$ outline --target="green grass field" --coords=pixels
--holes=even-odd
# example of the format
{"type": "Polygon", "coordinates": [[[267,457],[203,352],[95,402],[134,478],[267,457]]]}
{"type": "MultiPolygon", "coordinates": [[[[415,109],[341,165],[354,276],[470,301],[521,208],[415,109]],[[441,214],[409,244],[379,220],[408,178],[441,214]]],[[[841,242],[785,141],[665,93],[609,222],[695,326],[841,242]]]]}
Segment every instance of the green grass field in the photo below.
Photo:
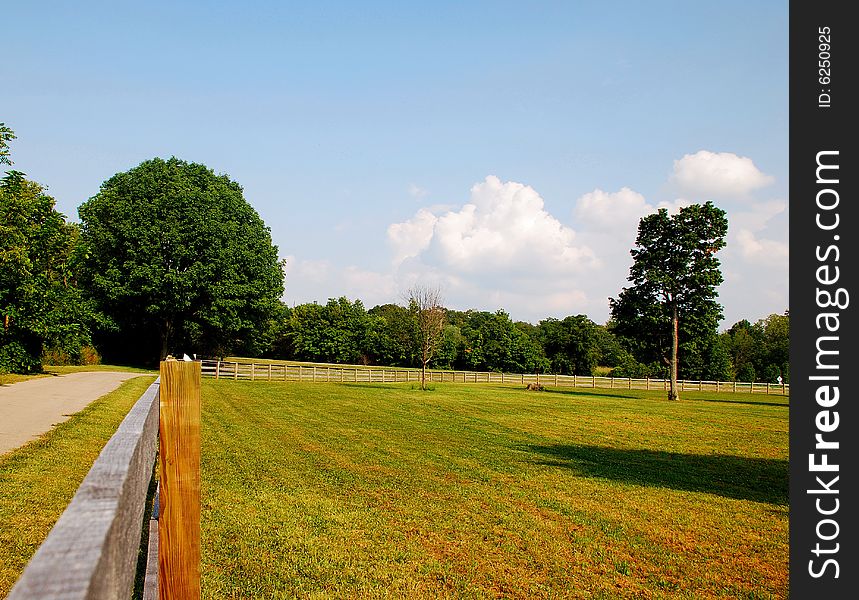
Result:
{"type": "Polygon", "coordinates": [[[578,389],[537,393],[507,386],[435,384],[433,391],[421,392],[408,385],[254,383],[205,380],[203,391],[203,598],[627,598],[785,598],[788,584],[788,399],[782,396],[685,393],[682,402],[669,403],[661,392],[578,389]]]}
{"type": "Polygon", "coordinates": [[[0,598],[5,597],[30,559],[67,506],[97,456],[132,406],[155,378],[146,376],[132,379],[113,392],[97,400],[37,440],[0,457],[0,598]]]}

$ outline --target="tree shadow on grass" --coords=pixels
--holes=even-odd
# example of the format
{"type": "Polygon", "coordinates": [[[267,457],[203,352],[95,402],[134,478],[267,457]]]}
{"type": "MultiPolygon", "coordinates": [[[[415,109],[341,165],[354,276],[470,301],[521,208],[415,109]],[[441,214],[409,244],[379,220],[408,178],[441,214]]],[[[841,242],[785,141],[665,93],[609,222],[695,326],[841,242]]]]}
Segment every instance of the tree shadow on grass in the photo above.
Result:
{"type": "Polygon", "coordinates": [[[692,398],[692,402],[707,402],[724,403],[748,405],[763,406],[778,407],[789,408],[789,402],[772,402],[758,401],[742,400],[726,399],[704,398],[692,398]]]}
{"type": "Polygon", "coordinates": [[[581,476],[605,478],[645,486],[709,493],[729,498],[783,505],[788,504],[788,460],[752,458],[725,455],[700,455],[638,449],[623,449],[578,445],[525,445],[520,449],[544,456],[537,464],[569,468],[581,476]]]}
{"type": "Polygon", "coordinates": [[[546,388],[543,392],[554,394],[584,396],[617,399],[629,399],[642,400],[642,396],[637,396],[629,395],[629,393],[608,393],[600,391],[596,391],[600,388],[583,388],[577,387],[575,388],[564,389],[558,388],[546,388]]]}

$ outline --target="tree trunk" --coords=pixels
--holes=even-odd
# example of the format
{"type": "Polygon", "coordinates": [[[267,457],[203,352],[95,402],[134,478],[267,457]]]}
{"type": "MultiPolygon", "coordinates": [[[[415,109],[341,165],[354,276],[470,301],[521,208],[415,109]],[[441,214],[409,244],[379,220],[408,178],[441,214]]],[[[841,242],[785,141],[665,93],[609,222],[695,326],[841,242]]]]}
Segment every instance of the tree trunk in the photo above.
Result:
{"type": "Polygon", "coordinates": [[[669,400],[679,400],[678,385],[678,357],[679,335],[679,320],[677,307],[675,304],[672,308],[672,346],[670,364],[670,387],[668,397],[669,400]]]}
{"type": "Polygon", "coordinates": [[[426,389],[425,381],[426,373],[426,362],[422,361],[421,380],[421,389],[424,390],[426,389]]]}
{"type": "Polygon", "coordinates": [[[165,322],[160,331],[160,338],[161,342],[160,346],[160,360],[162,361],[168,356],[169,346],[172,340],[172,324],[168,321],[165,322]]]}

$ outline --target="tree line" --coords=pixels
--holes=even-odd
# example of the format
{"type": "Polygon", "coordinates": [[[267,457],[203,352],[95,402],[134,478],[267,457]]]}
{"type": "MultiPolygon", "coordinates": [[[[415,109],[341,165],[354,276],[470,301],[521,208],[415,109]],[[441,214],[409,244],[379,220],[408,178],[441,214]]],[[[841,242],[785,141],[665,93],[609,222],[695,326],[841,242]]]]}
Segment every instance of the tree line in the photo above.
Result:
{"type": "MultiPolygon", "coordinates": [[[[155,158],[110,178],[79,208],[80,224],[67,222],[43,187],[16,170],[7,170],[0,184],[0,371],[38,372],[44,363],[85,363],[100,360],[128,364],[151,364],[173,351],[216,357],[229,354],[338,363],[468,370],[666,378],[755,381],[789,380],[788,355],[789,323],[787,315],[773,315],[754,324],[742,320],[721,334],[716,329],[722,313],[714,289],[722,280],[716,253],[723,246],[728,224],[723,211],[709,203],[687,207],[671,217],[664,209],[641,220],[629,283],[611,303],[611,319],[603,326],[582,315],[543,319],[537,324],[513,321],[507,312],[445,309],[437,296],[431,306],[422,306],[414,293],[403,304],[389,303],[366,309],[361,301],[340,297],[323,304],[284,305],[284,271],[267,226],[244,198],[240,185],[204,166],[176,159],[155,158]]],[[[12,165],[9,144],[15,133],[0,122],[0,164],[12,165]]]]}
{"type": "MultiPolygon", "coordinates": [[[[608,374],[619,377],[668,378],[668,366],[648,352],[642,353],[637,339],[621,335],[614,320],[602,325],[582,315],[543,319],[536,324],[513,320],[505,310],[490,311],[444,309],[445,323],[429,366],[435,369],[587,375],[608,374]]],[[[407,305],[383,304],[367,309],[361,300],[341,297],[329,299],[326,304],[308,303],[292,307],[282,306],[281,315],[267,336],[271,345],[261,356],[265,358],[329,363],[413,367],[421,367],[421,342],[414,313],[407,305]]],[[[684,340],[681,346],[680,379],[699,380],[776,381],[776,376],[789,377],[787,362],[788,340],[787,315],[773,315],[752,325],[744,319],[727,331],[694,343],[684,340]]]]}

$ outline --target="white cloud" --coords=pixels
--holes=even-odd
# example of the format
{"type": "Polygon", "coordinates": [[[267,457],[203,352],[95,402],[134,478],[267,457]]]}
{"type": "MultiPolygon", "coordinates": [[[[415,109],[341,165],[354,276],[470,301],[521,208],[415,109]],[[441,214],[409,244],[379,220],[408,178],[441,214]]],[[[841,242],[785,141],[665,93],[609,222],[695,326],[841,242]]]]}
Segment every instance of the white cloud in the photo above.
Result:
{"type": "Polygon", "coordinates": [[[765,228],[770,220],[786,210],[787,206],[785,202],[777,200],[750,204],[744,206],[744,210],[738,211],[732,211],[730,218],[730,228],[743,229],[747,229],[754,232],[760,231],[765,228]]]}
{"type": "MultiPolygon", "coordinates": [[[[392,262],[373,265],[349,254],[347,266],[323,260],[288,259],[286,301],[291,304],[344,295],[362,300],[367,307],[388,302],[402,302],[402,292],[418,282],[442,287],[446,304],[452,308],[487,310],[506,309],[514,319],[530,320],[584,313],[599,323],[608,318],[608,296],[616,297],[626,282],[639,219],[663,207],[673,213],[695,201],[700,190],[741,193],[770,181],[747,159],[734,155],[700,152],[675,161],[675,184],[686,186],[671,201],[651,199],[627,186],[610,192],[598,188],[575,199],[567,214],[571,219],[568,225],[548,212],[541,194],[527,185],[490,176],[473,186],[468,197],[454,204],[427,203],[409,219],[388,225],[386,236],[392,262]],[[721,165],[735,166],[732,177],[717,175],[721,165]],[[715,160],[704,166],[708,157],[715,160]]],[[[728,203],[729,232],[728,245],[720,255],[725,281],[719,290],[728,325],[742,317],[756,318],[787,308],[787,284],[786,201],[780,200],[759,201],[746,196],[741,203],[728,203]]]]}
{"type": "Polygon", "coordinates": [[[327,280],[332,269],[331,265],[328,261],[322,260],[299,260],[293,255],[289,255],[285,257],[286,263],[286,278],[287,286],[289,285],[291,278],[294,278],[316,284],[321,283],[327,280]]]}
{"type": "Polygon", "coordinates": [[[284,299],[289,305],[315,301],[321,303],[326,302],[328,298],[345,296],[352,300],[359,299],[369,308],[376,304],[397,301],[398,285],[393,274],[362,269],[354,266],[338,267],[325,260],[308,260],[287,256],[286,279],[284,299]]]}
{"type": "Polygon", "coordinates": [[[388,241],[394,252],[393,263],[398,264],[407,258],[416,256],[428,247],[433,235],[437,217],[426,209],[420,209],[414,217],[408,221],[389,225],[387,231],[388,241]]]}
{"type": "Polygon", "coordinates": [[[473,186],[469,202],[436,218],[424,208],[410,220],[388,226],[388,238],[398,258],[420,255],[428,263],[444,267],[446,271],[462,273],[484,273],[488,271],[502,275],[513,272],[569,273],[585,271],[598,266],[598,260],[590,248],[575,243],[575,231],[562,224],[545,210],[543,198],[532,188],[517,182],[503,182],[495,176],[489,176],[484,181],[473,186]]]}
{"type": "Polygon", "coordinates": [[[670,180],[683,191],[694,197],[744,197],[752,191],[773,183],[773,178],[761,172],[750,158],[742,157],[732,153],[715,153],[702,150],[694,154],[688,154],[674,162],[674,169],[670,180]]]}
{"type": "Polygon", "coordinates": [[[610,193],[598,189],[583,195],[577,201],[573,213],[575,218],[589,231],[604,231],[615,232],[620,229],[625,232],[631,228],[634,232],[641,217],[653,211],[653,206],[647,203],[643,195],[624,186],[619,192],[610,193]]]}
{"type": "Polygon", "coordinates": [[[786,267],[789,254],[788,244],[774,240],[758,237],[751,231],[747,229],[742,229],[738,231],[735,239],[739,245],[740,251],[743,257],[750,262],[757,264],[775,266],[782,268],[786,267]]]}

